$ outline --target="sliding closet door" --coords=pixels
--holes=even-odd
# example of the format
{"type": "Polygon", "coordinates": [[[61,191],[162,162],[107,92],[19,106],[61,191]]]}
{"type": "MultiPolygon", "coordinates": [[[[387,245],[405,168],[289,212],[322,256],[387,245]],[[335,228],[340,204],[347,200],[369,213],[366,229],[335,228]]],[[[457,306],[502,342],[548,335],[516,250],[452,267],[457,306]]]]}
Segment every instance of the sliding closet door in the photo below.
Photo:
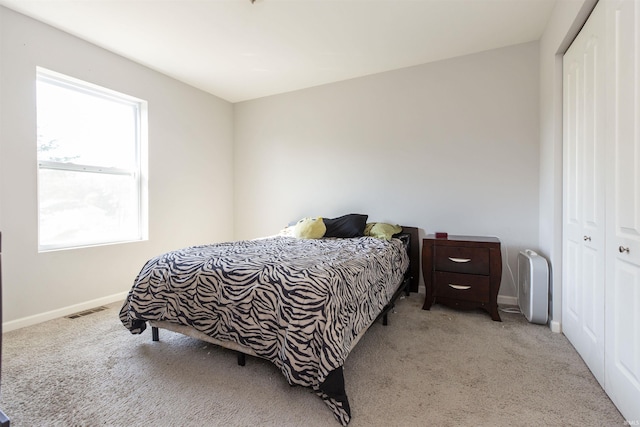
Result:
{"type": "Polygon", "coordinates": [[[604,298],[605,264],[604,258],[605,240],[605,177],[604,172],[606,111],[605,106],[605,7],[599,4],[563,58],[564,76],[564,168],[563,305],[562,325],[564,333],[585,361],[600,384],[604,386],[604,298]]]}
{"type": "Polygon", "coordinates": [[[605,371],[605,390],[627,420],[640,421],[640,93],[640,67],[640,3],[636,0],[608,1],[609,52],[609,86],[607,91],[610,97],[607,138],[609,148],[607,198],[607,259],[605,371]]]}

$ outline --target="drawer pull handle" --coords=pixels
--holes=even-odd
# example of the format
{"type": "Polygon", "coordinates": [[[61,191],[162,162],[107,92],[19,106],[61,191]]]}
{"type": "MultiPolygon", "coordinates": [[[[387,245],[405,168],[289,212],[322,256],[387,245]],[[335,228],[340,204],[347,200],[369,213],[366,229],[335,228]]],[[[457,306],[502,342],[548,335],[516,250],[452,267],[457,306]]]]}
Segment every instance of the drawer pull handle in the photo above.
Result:
{"type": "Polygon", "coordinates": [[[629,247],[619,246],[618,250],[619,250],[620,253],[626,253],[624,252],[628,253],[630,252],[630,248],[629,247]]]}
{"type": "Polygon", "coordinates": [[[457,290],[467,290],[471,288],[471,286],[465,285],[461,285],[449,284],[450,287],[457,290]]]}
{"type": "Polygon", "coordinates": [[[464,263],[472,261],[470,260],[472,259],[464,258],[459,258],[449,257],[448,259],[454,262],[459,263],[464,263]]]}

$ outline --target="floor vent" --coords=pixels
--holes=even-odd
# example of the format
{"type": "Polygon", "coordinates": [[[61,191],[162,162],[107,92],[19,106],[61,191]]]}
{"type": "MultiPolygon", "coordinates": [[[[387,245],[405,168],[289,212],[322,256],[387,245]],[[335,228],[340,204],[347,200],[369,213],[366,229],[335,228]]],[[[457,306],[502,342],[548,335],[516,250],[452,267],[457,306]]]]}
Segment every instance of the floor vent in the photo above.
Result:
{"type": "Polygon", "coordinates": [[[66,316],[66,318],[71,319],[75,319],[81,317],[86,316],[90,314],[102,311],[107,309],[107,308],[103,306],[99,306],[101,307],[98,307],[87,310],[66,316]]]}

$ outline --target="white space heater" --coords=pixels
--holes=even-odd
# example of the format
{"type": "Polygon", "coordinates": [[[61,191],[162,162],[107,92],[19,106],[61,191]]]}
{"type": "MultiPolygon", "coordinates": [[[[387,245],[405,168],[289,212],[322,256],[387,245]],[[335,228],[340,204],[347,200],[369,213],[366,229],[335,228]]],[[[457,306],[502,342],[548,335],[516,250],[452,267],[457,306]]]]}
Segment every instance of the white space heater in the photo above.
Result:
{"type": "Polygon", "coordinates": [[[548,265],[546,259],[532,250],[527,249],[519,252],[518,261],[518,303],[521,311],[529,322],[539,324],[546,324],[548,319],[548,306],[549,278],[548,265]]]}

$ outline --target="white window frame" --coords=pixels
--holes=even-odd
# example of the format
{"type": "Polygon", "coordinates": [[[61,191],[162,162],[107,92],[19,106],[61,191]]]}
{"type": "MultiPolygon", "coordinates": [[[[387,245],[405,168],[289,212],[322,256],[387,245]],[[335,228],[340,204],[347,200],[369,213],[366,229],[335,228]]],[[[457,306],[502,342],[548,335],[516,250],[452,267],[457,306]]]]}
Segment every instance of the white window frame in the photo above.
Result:
{"type": "MultiPolygon", "coordinates": [[[[106,245],[131,242],[143,241],[148,239],[148,190],[147,179],[148,161],[147,114],[148,110],[147,102],[141,99],[74,78],[42,67],[36,67],[36,77],[37,81],[55,85],[89,95],[120,103],[134,107],[136,112],[135,117],[136,126],[135,133],[135,159],[134,166],[130,169],[89,165],[66,162],[48,161],[38,160],[38,188],[40,181],[40,170],[56,170],[86,173],[133,176],[137,195],[137,233],[124,240],[120,239],[110,240],[106,239],[94,240],[89,239],[85,242],[72,244],[41,244],[40,233],[38,233],[38,248],[39,252],[106,245]]],[[[39,229],[41,222],[40,195],[38,193],[38,223],[39,229]]]]}

